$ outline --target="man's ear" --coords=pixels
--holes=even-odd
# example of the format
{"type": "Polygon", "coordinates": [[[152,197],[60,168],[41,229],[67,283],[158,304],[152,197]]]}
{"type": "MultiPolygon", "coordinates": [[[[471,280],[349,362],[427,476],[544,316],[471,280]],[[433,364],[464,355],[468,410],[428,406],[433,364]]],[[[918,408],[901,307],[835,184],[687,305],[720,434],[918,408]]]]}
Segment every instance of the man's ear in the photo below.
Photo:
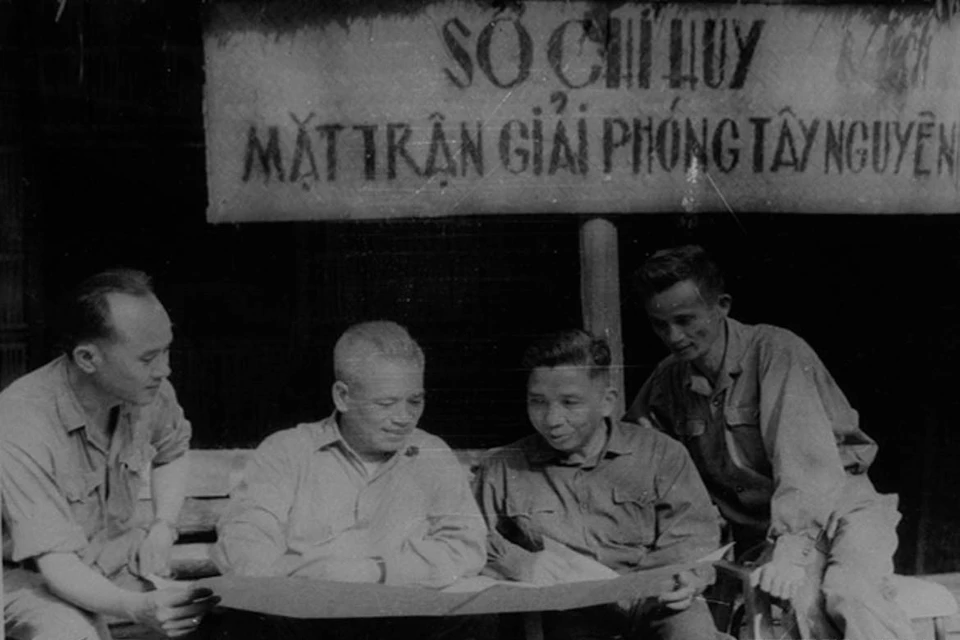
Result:
{"type": "Polygon", "coordinates": [[[724,293],[717,297],[716,307],[719,311],[723,317],[727,317],[728,314],[732,306],[732,295],[724,293]]]}
{"type": "Polygon", "coordinates": [[[349,394],[349,389],[346,383],[338,380],[332,385],[332,396],[335,407],[341,413],[346,413],[348,410],[348,405],[347,398],[349,394]]]}
{"type": "Polygon", "coordinates": [[[619,392],[615,387],[609,386],[605,388],[602,403],[602,411],[605,418],[611,417],[617,405],[617,401],[619,397],[619,392]]]}
{"type": "Polygon", "coordinates": [[[74,362],[85,374],[94,374],[102,362],[102,355],[99,349],[95,344],[87,342],[76,345],[71,353],[74,362]]]}

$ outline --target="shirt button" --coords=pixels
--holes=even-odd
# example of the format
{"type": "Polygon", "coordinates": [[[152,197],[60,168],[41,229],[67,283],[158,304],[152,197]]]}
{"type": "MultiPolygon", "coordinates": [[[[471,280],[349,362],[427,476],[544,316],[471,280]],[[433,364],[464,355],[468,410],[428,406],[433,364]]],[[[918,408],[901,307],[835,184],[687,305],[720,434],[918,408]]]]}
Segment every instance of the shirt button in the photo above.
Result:
{"type": "Polygon", "coordinates": [[[745,487],[737,485],[735,489],[737,493],[742,493],[744,490],[744,488],[745,487]]]}
{"type": "Polygon", "coordinates": [[[722,403],[722,399],[720,396],[716,396],[718,397],[713,398],[712,403],[714,407],[720,407],[722,403]]]}

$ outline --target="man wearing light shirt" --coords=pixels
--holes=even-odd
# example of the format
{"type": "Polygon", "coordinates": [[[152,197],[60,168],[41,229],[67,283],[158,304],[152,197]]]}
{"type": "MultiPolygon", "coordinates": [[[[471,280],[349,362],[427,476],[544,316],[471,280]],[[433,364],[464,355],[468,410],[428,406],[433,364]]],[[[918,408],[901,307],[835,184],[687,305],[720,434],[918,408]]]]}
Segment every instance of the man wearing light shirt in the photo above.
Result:
{"type": "MultiPolygon", "coordinates": [[[[484,564],[486,529],[470,491],[467,475],[450,448],[439,438],[416,428],[425,405],[423,352],[404,329],[393,322],[370,322],[352,326],[339,339],[334,350],[335,381],[332,391],[336,412],[326,419],[272,434],[258,447],[219,524],[214,559],[224,573],[254,576],[298,576],[325,580],[441,587],[478,572],[484,564]]],[[[374,636],[369,622],[352,626],[374,636]]],[[[350,633],[341,626],[337,634],[350,633]]]]}
{"type": "Polygon", "coordinates": [[[109,638],[107,618],[139,622],[174,637],[192,632],[215,601],[208,589],[174,587],[149,592],[148,576],[169,574],[169,555],[176,536],[175,526],[183,500],[191,428],[168,380],[172,324],[145,274],[127,269],[100,273],[82,282],[68,299],[59,316],[64,330],[64,355],[12,383],[0,395],[0,465],[3,487],[3,577],[6,636],[13,639],[80,640],[109,638]],[[135,512],[139,493],[148,478],[151,484],[153,513],[144,519],[135,512]]]}

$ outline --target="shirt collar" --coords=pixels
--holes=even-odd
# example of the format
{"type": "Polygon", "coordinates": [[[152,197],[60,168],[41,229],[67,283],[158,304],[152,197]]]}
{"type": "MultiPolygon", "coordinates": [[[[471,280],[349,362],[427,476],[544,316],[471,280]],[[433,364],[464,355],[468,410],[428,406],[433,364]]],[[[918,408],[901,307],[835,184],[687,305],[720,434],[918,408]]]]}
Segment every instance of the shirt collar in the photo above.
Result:
{"type": "MultiPolygon", "coordinates": [[[[559,463],[564,461],[566,457],[564,453],[553,448],[537,433],[534,437],[529,439],[526,444],[526,455],[532,464],[544,465],[553,462],[559,463]]],[[[621,423],[612,421],[607,417],[606,422],[609,435],[600,455],[600,459],[633,453],[623,431],[621,423]]]]}
{"type": "MultiPolygon", "coordinates": [[[[732,318],[726,317],[724,321],[724,331],[726,335],[725,353],[719,374],[717,387],[721,388],[727,384],[730,379],[734,379],[742,373],[743,367],[742,363],[746,349],[746,326],[732,318]]],[[[698,373],[691,363],[684,361],[685,373],[688,388],[695,393],[709,397],[715,390],[706,377],[698,373]]]]}
{"type": "Polygon", "coordinates": [[[86,426],[86,418],[79,401],[70,384],[68,370],[67,356],[60,356],[54,365],[53,373],[56,383],[56,401],[58,414],[61,422],[65,429],[70,432],[86,426]]]}
{"type": "Polygon", "coordinates": [[[310,431],[314,441],[315,448],[318,450],[323,449],[337,442],[343,441],[337,422],[338,413],[334,412],[332,415],[319,422],[310,425],[310,431]]]}

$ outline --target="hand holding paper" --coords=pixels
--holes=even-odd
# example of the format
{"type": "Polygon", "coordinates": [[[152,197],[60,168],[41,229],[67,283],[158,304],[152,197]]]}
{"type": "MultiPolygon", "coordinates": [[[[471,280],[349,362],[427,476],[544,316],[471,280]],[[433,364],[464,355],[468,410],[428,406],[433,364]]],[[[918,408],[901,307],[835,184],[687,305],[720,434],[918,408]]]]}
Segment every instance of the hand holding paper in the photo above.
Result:
{"type": "Polygon", "coordinates": [[[168,637],[174,638],[189,634],[195,630],[206,613],[221,601],[210,588],[200,586],[193,582],[171,580],[152,575],[146,576],[157,590],[143,594],[138,606],[130,612],[130,617],[137,622],[161,632],[168,637]]]}

